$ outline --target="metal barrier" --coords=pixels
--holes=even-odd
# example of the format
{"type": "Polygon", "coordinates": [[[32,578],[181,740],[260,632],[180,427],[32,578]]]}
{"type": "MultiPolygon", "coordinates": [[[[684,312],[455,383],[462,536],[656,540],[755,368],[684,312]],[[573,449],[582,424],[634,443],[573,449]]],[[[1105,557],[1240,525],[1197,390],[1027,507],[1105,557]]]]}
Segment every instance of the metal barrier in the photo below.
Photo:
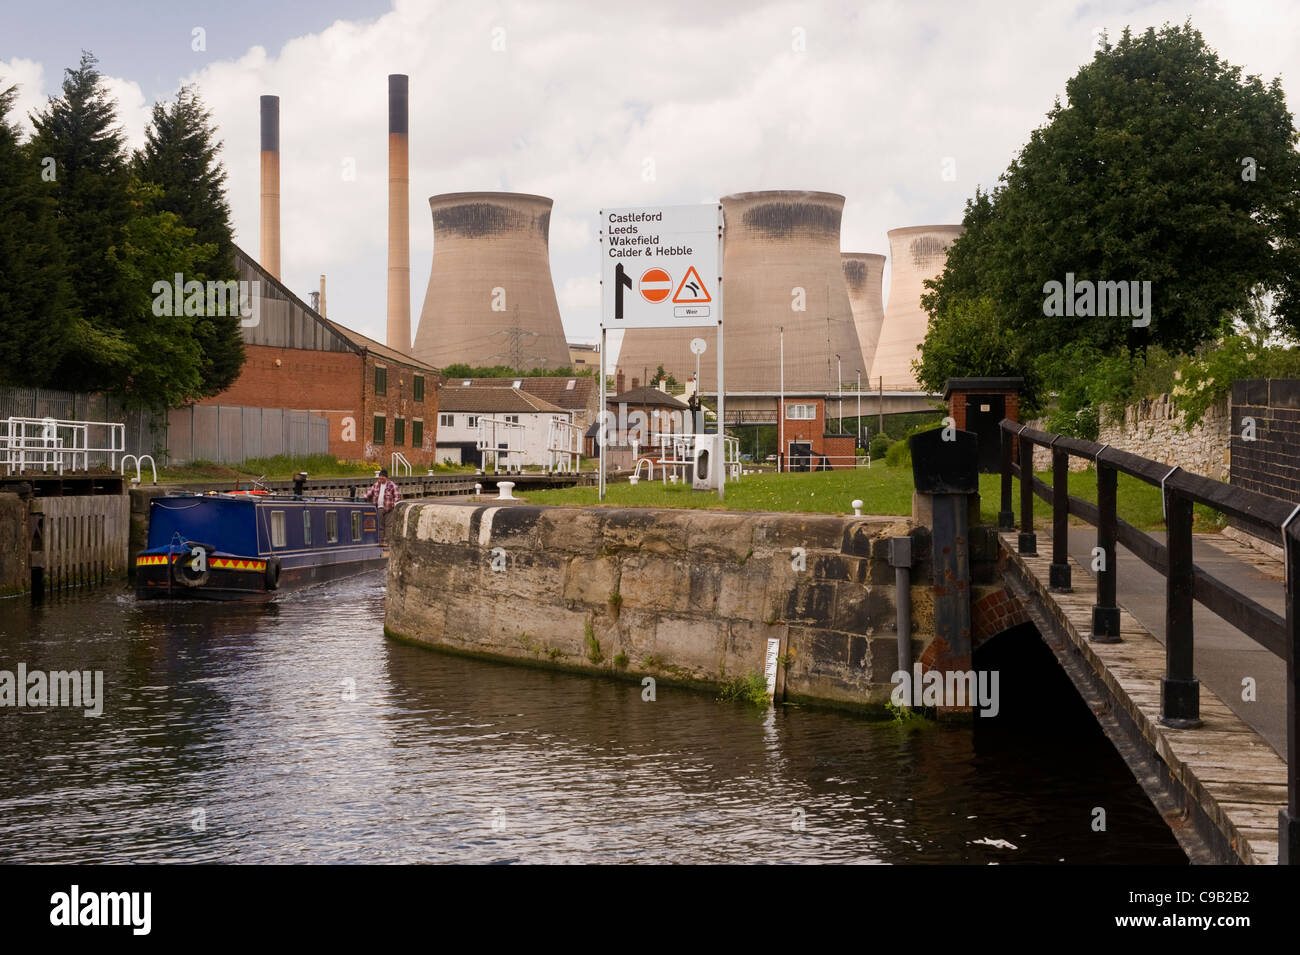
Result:
{"type": "Polygon", "coordinates": [[[108,456],[110,469],[116,472],[118,456],[125,453],[125,423],[64,420],[51,418],[32,418],[11,416],[0,423],[4,429],[0,437],[0,458],[9,474],[38,469],[45,473],[51,470],[61,474],[67,469],[88,471],[91,454],[108,456]],[[96,433],[96,441],[91,441],[92,428],[96,433]]]}
{"type": "Polygon", "coordinates": [[[1194,676],[1193,600],[1286,662],[1287,808],[1279,817],[1280,860],[1300,865],[1300,605],[1300,526],[1298,505],[1183,471],[1106,445],[1045,433],[1003,418],[1002,423],[1000,528],[1015,530],[1011,478],[1020,479],[1020,527],[1016,549],[1022,554],[1037,555],[1037,539],[1033,522],[1034,494],[1052,505],[1052,551],[1048,588],[1059,593],[1071,591],[1071,569],[1068,559],[1068,519],[1071,514],[1097,528],[1097,548],[1102,551],[1090,642],[1120,642],[1120,612],[1116,601],[1117,575],[1116,544],[1121,544],[1166,579],[1165,649],[1167,671],[1162,679],[1161,722],[1176,729],[1200,728],[1199,682],[1194,676]],[[1252,533],[1284,549],[1286,617],[1282,617],[1196,566],[1193,560],[1193,504],[1207,505],[1237,521],[1252,533]],[[1117,475],[1122,472],[1162,490],[1167,540],[1164,544],[1117,517],[1117,475]],[[1084,458],[1096,465],[1097,505],[1068,495],[1070,456],[1084,458]],[[1052,480],[1050,485],[1032,473],[1034,445],[1051,449],[1052,480]]]}
{"type": "Polygon", "coordinates": [[[482,471],[486,474],[488,470],[488,456],[492,455],[492,471],[500,472],[502,455],[505,457],[505,466],[508,472],[513,463],[517,469],[519,462],[512,462],[511,455],[522,457],[525,452],[523,445],[527,429],[523,424],[503,418],[480,415],[478,419],[478,436],[475,449],[481,452],[482,471]]]}
{"type": "Polygon", "coordinates": [[[552,417],[549,422],[546,448],[549,456],[548,470],[576,471],[580,460],[582,435],[579,429],[569,420],[552,417]]]}
{"type": "Polygon", "coordinates": [[[391,459],[390,468],[394,477],[399,476],[411,477],[413,473],[412,465],[402,452],[395,451],[391,453],[391,459]]]}

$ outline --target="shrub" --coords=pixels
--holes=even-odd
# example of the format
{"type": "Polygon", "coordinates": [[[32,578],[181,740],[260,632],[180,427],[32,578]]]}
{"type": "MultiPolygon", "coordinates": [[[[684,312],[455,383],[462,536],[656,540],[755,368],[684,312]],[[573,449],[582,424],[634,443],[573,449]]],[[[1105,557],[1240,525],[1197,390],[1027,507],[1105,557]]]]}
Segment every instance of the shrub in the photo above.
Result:
{"type": "Polygon", "coordinates": [[[869,452],[873,460],[877,460],[885,458],[891,445],[895,443],[886,433],[878,433],[872,437],[869,448],[869,452]]]}

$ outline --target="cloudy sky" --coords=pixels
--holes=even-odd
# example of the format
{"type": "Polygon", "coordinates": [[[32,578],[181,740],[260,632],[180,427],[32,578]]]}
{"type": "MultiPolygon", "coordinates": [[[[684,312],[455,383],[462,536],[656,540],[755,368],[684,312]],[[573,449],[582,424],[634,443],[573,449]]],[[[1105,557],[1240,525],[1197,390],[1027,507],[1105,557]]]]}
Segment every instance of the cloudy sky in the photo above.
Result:
{"type": "Polygon", "coordinates": [[[1300,101],[1300,5],[1293,0],[1034,2],[758,2],[659,0],[655,3],[320,0],[308,4],[261,0],[135,0],[125,5],[54,0],[28,5],[5,0],[0,38],[0,86],[19,83],[21,115],[41,106],[85,48],[97,55],[118,102],[130,144],[141,142],[149,105],[194,82],[220,127],[237,243],[256,255],[258,243],[258,96],[281,96],[283,280],[304,297],[327,274],[330,316],[382,341],[386,306],[386,76],[410,74],[413,322],[422,305],[434,243],[427,197],[446,192],[501,189],[553,197],[551,267],[569,340],[597,341],[599,292],[595,212],[602,206],[711,201],[731,192],[782,187],[844,193],[843,250],[886,253],[889,228],[957,221],[976,185],[991,186],[1094,47],[1099,31],[1191,21],[1222,56],[1250,73],[1281,77],[1293,110],[1300,101]]]}

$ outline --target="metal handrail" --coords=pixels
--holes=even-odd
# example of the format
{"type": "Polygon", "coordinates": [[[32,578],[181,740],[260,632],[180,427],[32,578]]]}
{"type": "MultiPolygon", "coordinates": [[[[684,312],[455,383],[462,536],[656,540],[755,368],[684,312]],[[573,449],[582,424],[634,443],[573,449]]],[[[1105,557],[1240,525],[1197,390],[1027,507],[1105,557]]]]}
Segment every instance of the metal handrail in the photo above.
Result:
{"type": "Polygon", "coordinates": [[[1012,477],[1020,480],[1020,526],[1017,545],[1019,554],[1037,555],[1037,539],[1032,518],[1035,494],[1052,505],[1052,560],[1049,570],[1049,589],[1062,593],[1072,589],[1068,556],[1068,516],[1075,515],[1097,528],[1097,547],[1103,552],[1089,641],[1104,643],[1120,642],[1116,546],[1122,544],[1166,579],[1166,671],[1162,681],[1161,723],[1179,729],[1199,729],[1199,683],[1193,672],[1194,645],[1193,602],[1198,602],[1286,663],[1288,808],[1279,816],[1280,862],[1300,865],[1300,605],[1300,521],[1292,521],[1298,508],[1292,503],[1220,482],[1096,442],[1045,433],[1003,418],[1001,422],[1001,502],[998,525],[1005,530],[1016,529],[1012,503],[1012,477]],[[1284,547],[1286,614],[1280,616],[1193,563],[1193,505],[1199,503],[1232,517],[1261,537],[1284,547]],[[1166,542],[1162,543],[1119,518],[1117,511],[1117,475],[1122,472],[1160,489],[1165,507],[1166,542]],[[1083,457],[1096,465],[1098,495],[1095,505],[1069,495],[1068,458],[1083,457]],[[1048,447],[1053,455],[1051,485],[1033,474],[1033,447],[1048,447]]]}
{"type": "Polygon", "coordinates": [[[140,483],[142,479],[142,475],[141,468],[143,461],[148,460],[151,468],[153,479],[153,484],[157,485],[158,482],[156,466],[152,455],[147,454],[139,455],[128,454],[123,456],[120,467],[120,473],[125,476],[128,461],[135,461],[136,473],[135,483],[140,483]]]}
{"type": "Polygon", "coordinates": [[[396,451],[392,451],[390,461],[390,466],[395,476],[406,476],[409,477],[413,475],[413,468],[411,464],[402,452],[396,451]],[[403,474],[403,469],[405,469],[405,473],[403,474]]]}

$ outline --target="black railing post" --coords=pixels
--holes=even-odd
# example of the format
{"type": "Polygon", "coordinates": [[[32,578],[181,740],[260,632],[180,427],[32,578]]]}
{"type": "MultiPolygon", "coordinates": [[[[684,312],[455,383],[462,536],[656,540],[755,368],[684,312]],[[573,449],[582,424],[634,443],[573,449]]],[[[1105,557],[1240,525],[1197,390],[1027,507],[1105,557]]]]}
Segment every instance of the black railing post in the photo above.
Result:
{"type": "Polygon", "coordinates": [[[1052,494],[1053,516],[1052,561],[1049,567],[1049,591],[1067,593],[1071,591],[1071,571],[1068,555],[1068,455],[1065,450],[1052,447],[1052,494]]]}
{"type": "Polygon", "coordinates": [[[1289,518],[1283,526],[1283,542],[1286,558],[1286,628],[1287,632],[1286,657],[1287,780],[1288,784],[1286,809],[1279,812],[1279,864],[1300,866],[1300,658],[1300,607],[1297,603],[1300,598],[1300,543],[1287,526],[1292,522],[1289,518]]]}
{"type": "Polygon", "coordinates": [[[1033,456],[1034,446],[1031,440],[1021,434],[1019,440],[1020,462],[1020,501],[1021,517],[1020,532],[1018,536],[1018,552],[1023,555],[1037,556],[1036,537],[1033,520],[1033,456]]]}
{"type": "Polygon", "coordinates": [[[1012,507],[1012,475],[1014,439],[1009,431],[1004,427],[1000,427],[1001,447],[1001,498],[998,519],[998,526],[1000,530],[1013,530],[1015,526],[1015,517],[1012,507]]]}
{"type": "Polygon", "coordinates": [[[1166,673],[1162,680],[1162,724],[1181,729],[1195,728],[1202,725],[1199,715],[1199,681],[1194,678],[1193,593],[1193,556],[1192,543],[1193,501],[1171,488],[1165,491],[1167,543],[1166,608],[1166,673]]]}
{"type": "Polygon", "coordinates": [[[1089,638],[1093,643],[1120,643],[1120,613],[1116,602],[1117,596],[1116,538],[1117,534],[1117,471],[1097,460],[1098,508],[1097,547],[1102,551],[1097,583],[1097,598],[1092,611],[1092,633],[1089,638]]]}

